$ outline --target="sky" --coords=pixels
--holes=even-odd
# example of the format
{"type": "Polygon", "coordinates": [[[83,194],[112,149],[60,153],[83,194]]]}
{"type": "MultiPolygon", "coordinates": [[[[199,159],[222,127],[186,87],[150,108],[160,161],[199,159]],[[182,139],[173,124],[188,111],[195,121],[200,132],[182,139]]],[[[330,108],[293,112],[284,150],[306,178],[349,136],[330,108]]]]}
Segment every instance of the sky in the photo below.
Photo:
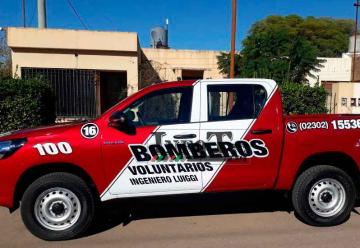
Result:
{"type": "MultiPolygon", "coordinates": [[[[164,25],[165,19],[169,17],[169,44],[171,48],[178,49],[223,50],[228,50],[230,46],[231,0],[50,0],[46,0],[48,28],[85,29],[69,5],[69,1],[74,5],[76,10],[90,30],[99,30],[133,32],[137,32],[142,47],[150,47],[150,29],[155,26],[164,25]]],[[[296,14],[304,17],[308,16],[342,18],[349,18],[353,19],[355,15],[354,0],[238,0],[237,25],[237,47],[241,47],[241,42],[247,34],[252,24],[269,15],[283,15],[296,14]]],[[[22,0],[0,0],[0,27],[15,26],[22,26],[21,4],[22,0]]],[[[36,4],[37,0],[25,0],[27,25],[36,27],[37,23],[36,4]]]]}

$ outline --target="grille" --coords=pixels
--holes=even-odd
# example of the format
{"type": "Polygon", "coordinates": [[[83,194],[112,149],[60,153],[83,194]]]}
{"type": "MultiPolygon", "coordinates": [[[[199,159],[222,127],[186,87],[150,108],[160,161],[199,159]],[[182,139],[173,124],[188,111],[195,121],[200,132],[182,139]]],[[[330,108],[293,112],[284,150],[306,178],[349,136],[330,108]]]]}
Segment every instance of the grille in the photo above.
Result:
{"type": "Polygon", "coordinates": [[[56,96],[56,113],[57,117],[76,118],[94,118],[96,115],[96,86],[97,72],[94,70],[77,69],[35,68],[27,68],[25,67],[21,69],[21,74],[23,78],[27,78],[39,76],[43,78],[51,84],[56,96]]]}

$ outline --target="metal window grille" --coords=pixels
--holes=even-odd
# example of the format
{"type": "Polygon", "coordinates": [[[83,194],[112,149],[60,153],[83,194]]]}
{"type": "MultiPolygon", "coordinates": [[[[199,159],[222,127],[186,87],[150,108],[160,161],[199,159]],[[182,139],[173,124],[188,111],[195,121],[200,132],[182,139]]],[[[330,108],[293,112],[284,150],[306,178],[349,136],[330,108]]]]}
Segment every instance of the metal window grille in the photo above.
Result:
{"type": "Polygon", "coordinates": [[[56,96],[56,113],[57,117],[78,118],[92,118],[96,116],[96,72],[95,70],[75,69],[39,68],[25,68],[27,67],[21,69],[21,74],[23,78],[35,77],[38,76],[42,77],[52,85],[56,96]]]}

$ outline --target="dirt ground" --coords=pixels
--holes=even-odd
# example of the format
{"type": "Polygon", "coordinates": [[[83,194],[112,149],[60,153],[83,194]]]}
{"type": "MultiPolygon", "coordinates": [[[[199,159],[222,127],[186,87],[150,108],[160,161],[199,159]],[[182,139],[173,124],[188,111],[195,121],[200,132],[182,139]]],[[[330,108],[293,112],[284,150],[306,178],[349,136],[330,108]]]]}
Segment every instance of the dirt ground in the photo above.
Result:
{"type": "Polygon", "coordinates": [[[23,225],[18,211],[10,215],[6,208],[0,208],[0,247],[8,248],[23,247],[29,248],[52,247],[69,247],[73,248],[82,247],[158,247],[285,247],[325,247],[358,247],[360,243],[360,216],[355,209],[349,221],[339,226],[325,228],[311,227],[299,221],[294,215],[288,201],[279,194],[267,192],[249,192],[241,193],[212,194],[208,195],[154,198],[134,199],[116,202],[104,207],[93,228],[86,236],[75,240],[60,242],[45,242],[31,235],[23,225]]]}

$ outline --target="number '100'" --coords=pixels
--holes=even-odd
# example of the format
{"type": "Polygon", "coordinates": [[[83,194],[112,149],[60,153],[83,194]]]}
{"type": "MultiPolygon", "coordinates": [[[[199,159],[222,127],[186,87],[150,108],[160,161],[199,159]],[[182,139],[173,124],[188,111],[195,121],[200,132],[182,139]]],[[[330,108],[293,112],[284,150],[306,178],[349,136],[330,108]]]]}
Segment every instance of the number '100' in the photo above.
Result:
{"type": "Polygon", "coordinates": [[[72,149],[69,143],[65,142],[60,142],[56,144],[52,143],[38,144],[32,147],[36,148],[41,156],[48,155],[56,155],[60,153],[65,154],[70,154],[72,153],[72,149]]]}

